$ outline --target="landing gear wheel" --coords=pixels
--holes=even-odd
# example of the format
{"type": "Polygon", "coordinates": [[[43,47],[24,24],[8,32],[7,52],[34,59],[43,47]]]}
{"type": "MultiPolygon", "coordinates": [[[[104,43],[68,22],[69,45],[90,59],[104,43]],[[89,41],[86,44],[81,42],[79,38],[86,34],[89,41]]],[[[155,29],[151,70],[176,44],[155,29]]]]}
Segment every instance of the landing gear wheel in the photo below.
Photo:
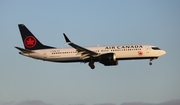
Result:
{"type": "Polygon", "coordinates": [[[95,68],[94,63],[95,62],[90,62],[89,65],[91,69],[94,69],[95,68]]]}
{"type": "Polygon", "coordinates": [[[152,62],[153,58],[151,58],[150,61],[149,65],[152,65],[152,62]]]}

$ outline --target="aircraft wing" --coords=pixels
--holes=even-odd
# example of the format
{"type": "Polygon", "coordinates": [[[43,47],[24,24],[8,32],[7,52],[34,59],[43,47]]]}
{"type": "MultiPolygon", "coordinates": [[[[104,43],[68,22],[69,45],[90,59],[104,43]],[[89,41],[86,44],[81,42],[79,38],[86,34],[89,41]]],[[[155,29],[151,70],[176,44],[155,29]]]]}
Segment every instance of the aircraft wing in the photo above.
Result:
{"type": "Polygon", "coordinates": [[[64,32],[63,34],[67,44],[76,49],[79,55],[80,54],[82,58],[83,59],[85,59],[83,60],[87,59],[91,57],[98,56],[99,54],[95,52],[80,46],[75,44],[71,42],[65,34],[64,32]]]}

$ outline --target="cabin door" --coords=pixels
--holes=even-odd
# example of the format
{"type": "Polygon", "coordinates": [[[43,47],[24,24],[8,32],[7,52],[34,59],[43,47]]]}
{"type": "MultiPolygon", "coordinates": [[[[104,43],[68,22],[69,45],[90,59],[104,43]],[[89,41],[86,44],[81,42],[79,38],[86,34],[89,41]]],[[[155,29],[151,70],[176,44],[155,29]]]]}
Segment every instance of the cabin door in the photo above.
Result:
{"type": "Polygon", "coordinates": [[[44,57],[46,60],[47,56],[47,52],[44,52],[44,57]]]}
{"type": "Polygon", "coordinates": [[[149,53],[149,50],[151,49],[147,48],[146,49],[146,53],[149,53]]]}

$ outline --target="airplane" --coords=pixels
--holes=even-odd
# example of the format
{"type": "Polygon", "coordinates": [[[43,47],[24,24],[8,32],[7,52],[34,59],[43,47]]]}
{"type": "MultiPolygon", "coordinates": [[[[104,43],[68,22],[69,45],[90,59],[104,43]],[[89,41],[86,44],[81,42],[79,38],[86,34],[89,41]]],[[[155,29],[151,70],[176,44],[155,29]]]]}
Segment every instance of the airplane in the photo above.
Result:
{"type": "Polygon", "coordinates": [[[20,50],[19,54],[36,59],[45,61],[56,62],[66,63],[73,62],[79,62],[88,63],[88,64],[92,70],[93,69],[95,68],[94,62],[98,62],[106,66],[114,66],[118,65],[118,60],[133,60],[144,59],[148,59],[150,60],[149,65],[152,65],[152,61],[166,54],[166,52],[158,47],[157,46],[147,45],[136,44],[130,45],[124,45],[104,46],[84,47],[78,45],[70,41],[68,37],[67,37],[65,33],[63,33],[66,43],[72,47],[73,48],[58,48],[50,46],[45,45],[40,42],[29,30],[24,24],[18,24],[23,43],[25,48],[18,47],[14,46],[19,50],[20,50]]]}

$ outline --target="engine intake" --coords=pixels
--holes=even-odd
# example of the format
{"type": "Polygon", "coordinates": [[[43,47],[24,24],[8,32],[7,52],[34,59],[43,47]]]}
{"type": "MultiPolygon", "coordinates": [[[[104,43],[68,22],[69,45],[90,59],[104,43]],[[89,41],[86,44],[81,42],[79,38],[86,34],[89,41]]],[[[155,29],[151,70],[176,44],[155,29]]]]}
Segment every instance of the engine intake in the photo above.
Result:
{"type": "Polygon", "coordinates": [[[114,53],[106,53],[108,54],[103,54],[99,56],[99,62],[105,65],[106,66],[118,65],[118,60],[117,62],[116,57],[114,53]]]}

